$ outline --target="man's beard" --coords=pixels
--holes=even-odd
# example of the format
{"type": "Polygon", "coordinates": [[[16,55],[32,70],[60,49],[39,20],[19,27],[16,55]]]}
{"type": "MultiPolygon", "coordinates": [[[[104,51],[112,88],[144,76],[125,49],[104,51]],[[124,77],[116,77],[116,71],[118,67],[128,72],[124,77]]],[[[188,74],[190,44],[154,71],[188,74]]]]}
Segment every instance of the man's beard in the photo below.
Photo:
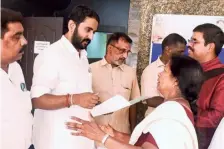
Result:
{"type": "Polygon", "coordinates": [[[112,62],[114,64],[112,65],[118,66],[122,65],[123,63],[124,65],[125,59],[120,59],[112,62]]]}
{"type": "Polygon", "coordinates": [[[90,39],[86,38],[82,39],[79,35],[78,33],[78,29],[76,28],[72,37],[72,42],[73,46],[77,49],[86,49],[89,44],[91,41],[90,39]],[[86,42],[86,44],[83,43],[86,42]]]}

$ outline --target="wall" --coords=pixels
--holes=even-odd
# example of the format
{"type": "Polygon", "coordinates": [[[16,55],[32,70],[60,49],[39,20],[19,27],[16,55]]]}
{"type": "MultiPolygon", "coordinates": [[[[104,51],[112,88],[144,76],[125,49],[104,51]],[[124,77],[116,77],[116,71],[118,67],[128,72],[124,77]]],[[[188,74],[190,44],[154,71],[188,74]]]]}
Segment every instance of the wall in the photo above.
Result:
{"type": "Polygon", "coordinates": [[[65,24],[67,23],[67,19],[68,15],[75,6],[80,5],[86,5],[93,9],[97,12],[100,17],[101,22],[100,23],[100,27],[99,25],[98,31],[105,32],[109,32],[109,33],[118,31],[127,32],[128,26],[128,17],[130,2],[130,0],[81,0],[83,1],[77,0],[2,0],[2,7],[14,9],[13,10],[19,11],[24,15],[22,16],[29,17],[31,16],[36,17],[64,17],[65,21],[64,20],[65,24]]]}
{"type": "Polygon", "coordinates": [[[128,27],[128,34],[131,38],[133,41],[132,49],[131,50],[132,52],[129,56],[126,62],[128,65],[133,67],[136,68],[137,64],[137,58],[139,49],[138,48],[139,39],[140,23],[140,10],[141,6],[140,4],[141,0],[132,0],[130,4],[129,14],[128,27]]]}
{"type": "Polygon", "coordinates": [[[71,2],[71,0],[2,0],[1,3],[1,7],[9,8],[14,10],[19,11],[26,17],[27,16],[32,16],[37,17],[39,16],[44,17],[44,16],[48,17],[53,16],[55,11],[62,10],[66,8],[71,2]]]}
{"type": "Polygon", "coordinates": [[[103,58],[106,52],[106,48],[107,38],[108,35],[105,33],[96,32],[94,35],[94,37],[90,44],[89,44],[87,48],[88,58],[103,58]]]}
{"type": "MultiPolygon", "coordinates": [[[[128,28],[128,34],[131,38],[133,41],[132,50],[131,48],[132,53],[129,56],[126,62],[129,66],[131,66],[135,68],[137,67],[137,63],[139,56],[138,58],[139,48],[140,30],[141,20],[140,22],[141,16],[141,1],[143,0],[131,0],[130,3],[129,15],[128,28]]],[[[138,103],[137,106],[137,121],[140,122],[143,118],[143,113],[145,112],[146,106],[140,103],[138,103]]],[[[138,75],[138,80],[140,80],[140,75],[138,75]]]]}
{"type": "MultiPolygon", "coordinates": [[[[224,16],[224,0],[140,0],[130,0],[129,23],[129,35],[133,38],[134,36],[135,43],[133,51],[138,54],[137,68],[138,80],[142,73],[142,72],[149,62],[149,50],[151,38],[151,29],[152,19],[154,14],[175,14],[198,15],[203,15],[220,16],[224,16]],[[133,15],[135,10],[139,10],[139,15],[133,15]],[[136,25],[138,20],[140,25],[136,25]]],[[[145,107],[138,103],[138,122],[143,118],[143,114],[145,110],[145,107]]]]}

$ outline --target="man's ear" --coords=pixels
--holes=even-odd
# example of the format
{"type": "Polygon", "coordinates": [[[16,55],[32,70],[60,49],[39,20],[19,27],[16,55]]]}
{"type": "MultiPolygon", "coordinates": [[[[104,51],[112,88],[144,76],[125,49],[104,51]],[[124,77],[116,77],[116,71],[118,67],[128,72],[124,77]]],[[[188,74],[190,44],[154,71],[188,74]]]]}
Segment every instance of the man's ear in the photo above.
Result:
{"type": "Polygon", "coordinates": [[[209,46],[208,52],[210,53],[214,53],[215,55],[215,44],[214,43],[210,43],[206,46],[209,46]]]}
{"type": "Polygon", "coordinates": [[[75,22],[73,20],[69,20],[68,25],[68,31],[73,34],[74,30],[75,30],[76,26],[75,22]]]}
{"type": "Polygon", "coordinates": [[[177,79],[175,78],[174,86],[178,86],[179,83],[177,79]]]}
{"type": "Polygon", "coordinates": [[[107,46],[107,51],[105,52],[110,53],[112,52],[112,46],[110,45],[107,46]]]}
{"type": "Polygon", "coordinates": [[[167,45],[164,50],[165,54],[169,56],[170,54],[171,56],[171,50],[167,45]]]}

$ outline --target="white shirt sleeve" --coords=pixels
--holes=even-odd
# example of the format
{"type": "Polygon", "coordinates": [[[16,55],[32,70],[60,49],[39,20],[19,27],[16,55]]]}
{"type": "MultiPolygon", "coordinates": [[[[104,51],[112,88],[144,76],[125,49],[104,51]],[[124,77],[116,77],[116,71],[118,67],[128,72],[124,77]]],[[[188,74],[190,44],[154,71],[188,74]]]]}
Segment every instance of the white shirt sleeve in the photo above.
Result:
{"type": "Polygon", "coordinates": [[[55,55],[50,55],[49,52],[43,52],[37,56],[34,62],[34,65],[33,69],[34,73],[32,83],[31,92],[31,96],[32,98],[36,98],[41,96],[47,93],[51,93],[53,89],[54,89],[58,82],[58,73],[57,69],[58,65],[56,62],[57,62],[55,55]]]}
{"type": "Polygon", "coordinates": [[[224,118],[223,118],[216,130],[211,142],[209,148],[207,149],[223,149],[224,147],[224,118]]]}
{"type": "Polygon", "coordinates": [[[158,71],[155,72],[155,70],[151,70],[150,67],[146,67],[146,68],[143,72],[141,79],[141,95],[144,96],[150,97],[159,96],[159,94],[157,88],[157,84],[158,74],[154,74],[158,71]]]}

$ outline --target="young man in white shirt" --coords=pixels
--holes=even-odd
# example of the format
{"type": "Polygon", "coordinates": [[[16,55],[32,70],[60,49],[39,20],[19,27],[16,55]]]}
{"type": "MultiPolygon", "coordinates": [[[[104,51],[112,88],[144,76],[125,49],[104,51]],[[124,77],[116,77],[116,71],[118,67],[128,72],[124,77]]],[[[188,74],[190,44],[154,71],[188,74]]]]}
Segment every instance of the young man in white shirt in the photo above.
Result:
{"type": "Polygon", "coordinates": [[[22,23],[23,16],[19,13],[9,9],[1,8],[1,67],[0,71],[1,79],[1,123],[1,139],[0,148],[5,149],[27,149],[31,146],[32,127],[33,117],[31,113],[32,106],[29,92],[27,91],[22,70],[20,66],[16,61],[21,59],[23,54],[22,48],[27,44],[27,42],[23,34],[24,30],[22,23]]]}
{"type": "Polygon", "coordinates": [[[178,34],[174,33],[172,33],[165,37],[163,41],[162,42],[162,55],[158,57],[158,59],[152,63],[147,66],[144,70],[141,79],[141,92],[142,96],[145,96],[150,98],[147,100],[146,101],[148,105],[148,108],[145,114],[145,116],[146,116],[153,111],[154,108],[162,102],[163,102],[163,98],[159,92],[158,93],[157,86],[158,74],[164,70],[164,66],[167,64],[171,57],[171,56],[175,54],[176,55],[184,54],[187,42],[186,41],[183,37],[178,34]]]}
{"type": "Polygon", "coordinates": [[[68,31],[61,39],[54,43],[46,50],[39,54],[36,58],[34,64],[34,70],[33,83],[31,89],[32,102],[35,109],[34,118],[33,142],[35,149],[93,149],[95,145],[93,141],[83,137],[73,137],[70,131],[65,127],[65,123],[69,120],[72,115],[89,121],[89,110],[93,108],[98,102],[98,94],[92,93],[91,76],[89,72],[89,64],[88,62],[86,48],[93,38],[93,36],[98,27],[100,20],[96,12],[85,6],[77,6],[71,12],[67,26],[68,27],[68,31]]]}

